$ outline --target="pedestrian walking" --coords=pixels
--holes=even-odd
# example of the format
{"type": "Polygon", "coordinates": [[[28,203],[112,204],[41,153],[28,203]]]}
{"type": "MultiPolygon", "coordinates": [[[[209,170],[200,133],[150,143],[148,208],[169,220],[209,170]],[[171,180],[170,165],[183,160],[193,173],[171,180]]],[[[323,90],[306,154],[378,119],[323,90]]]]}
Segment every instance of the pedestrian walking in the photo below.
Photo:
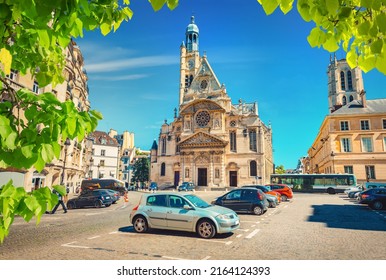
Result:
{"type": "Polygon", "coordinates": [[[55,190],[53,190],[53,194],[54,192],[58,197],[58,202],[51,212],[50,214],[54,214],[59,206],[60,205],[61,205],[64,211],[64,213],[67,213],[67,208],[63,200],[63,196],[55,190]]]}

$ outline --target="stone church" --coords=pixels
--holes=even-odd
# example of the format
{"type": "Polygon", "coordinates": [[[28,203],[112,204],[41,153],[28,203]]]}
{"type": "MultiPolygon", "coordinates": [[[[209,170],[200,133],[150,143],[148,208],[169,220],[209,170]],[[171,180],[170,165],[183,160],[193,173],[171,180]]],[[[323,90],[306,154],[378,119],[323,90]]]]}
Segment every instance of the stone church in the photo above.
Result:
{"type": "Polygon", "coordinates": [[[182,182],[192,182],[201,189],[205,188],[212,189],[228,187],[239,187],[245,184],[263,184],[268,183],[273,172],[272,133],[271,127],[263,123],[259,116],[257,103],[246,103],[240,100],[235,105],[227,93],[225,85],[220,83],[211,66],[206,55],[200,56],[199,49],[199,30],[192,16],[191,22],[186,29],[186,39],[180,47],[180,75],[179,110],[175,109],[174,120],[170,123],[165,122],[161,128],[158,143],[154,140],[151,151],[151,167],[150,180],[161,185],[178,185],[182,182]]]}

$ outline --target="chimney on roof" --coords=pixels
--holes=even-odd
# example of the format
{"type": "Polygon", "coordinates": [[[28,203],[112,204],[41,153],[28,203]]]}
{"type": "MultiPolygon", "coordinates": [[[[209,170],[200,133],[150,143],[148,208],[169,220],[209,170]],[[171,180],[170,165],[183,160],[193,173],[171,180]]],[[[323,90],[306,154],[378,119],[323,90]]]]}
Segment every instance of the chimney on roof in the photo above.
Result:
{"type": "Polygon", "coordinates": [[[367,107],[366,100],[366,91],[364,90],[363,89],[360,93],[361,100],[363,108],[366,108],[367,107]]]}

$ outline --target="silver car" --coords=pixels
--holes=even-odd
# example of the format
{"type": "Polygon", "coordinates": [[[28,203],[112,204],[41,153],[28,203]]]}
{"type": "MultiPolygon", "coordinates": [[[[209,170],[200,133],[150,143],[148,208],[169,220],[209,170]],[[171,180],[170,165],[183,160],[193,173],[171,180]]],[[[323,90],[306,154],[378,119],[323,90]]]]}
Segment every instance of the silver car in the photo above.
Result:
{"type": "Polygon", "coordinates": [[[160,193],[155,193],[151,194],[143,194],[139,203],[132,211],[130,215],[130,219],[136,232],[141,233],[147,232],[151,228],[176,230],[193,232],[197,232],[199,236],[206,239],[211,238],[216,234],[227,233],[239,228],[239,217],[233,210],[219,206],[209,204],[197,196],[192,194],[160,193]]]}

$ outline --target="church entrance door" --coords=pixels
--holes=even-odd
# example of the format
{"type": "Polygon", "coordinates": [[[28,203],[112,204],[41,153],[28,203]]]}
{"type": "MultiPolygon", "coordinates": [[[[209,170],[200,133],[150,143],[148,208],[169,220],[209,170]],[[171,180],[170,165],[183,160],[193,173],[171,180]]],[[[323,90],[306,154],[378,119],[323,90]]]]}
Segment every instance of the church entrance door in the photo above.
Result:
{"type": "Polygon", "coordinates": [[[207,168],[198,168],[198,186],[207,186],[207,168]]]}
{"type": "Polygon", "coordinates": [[[233,187],[237,187],[237,171],[229,171],[229,178],[230,186],[233,187]]]}

